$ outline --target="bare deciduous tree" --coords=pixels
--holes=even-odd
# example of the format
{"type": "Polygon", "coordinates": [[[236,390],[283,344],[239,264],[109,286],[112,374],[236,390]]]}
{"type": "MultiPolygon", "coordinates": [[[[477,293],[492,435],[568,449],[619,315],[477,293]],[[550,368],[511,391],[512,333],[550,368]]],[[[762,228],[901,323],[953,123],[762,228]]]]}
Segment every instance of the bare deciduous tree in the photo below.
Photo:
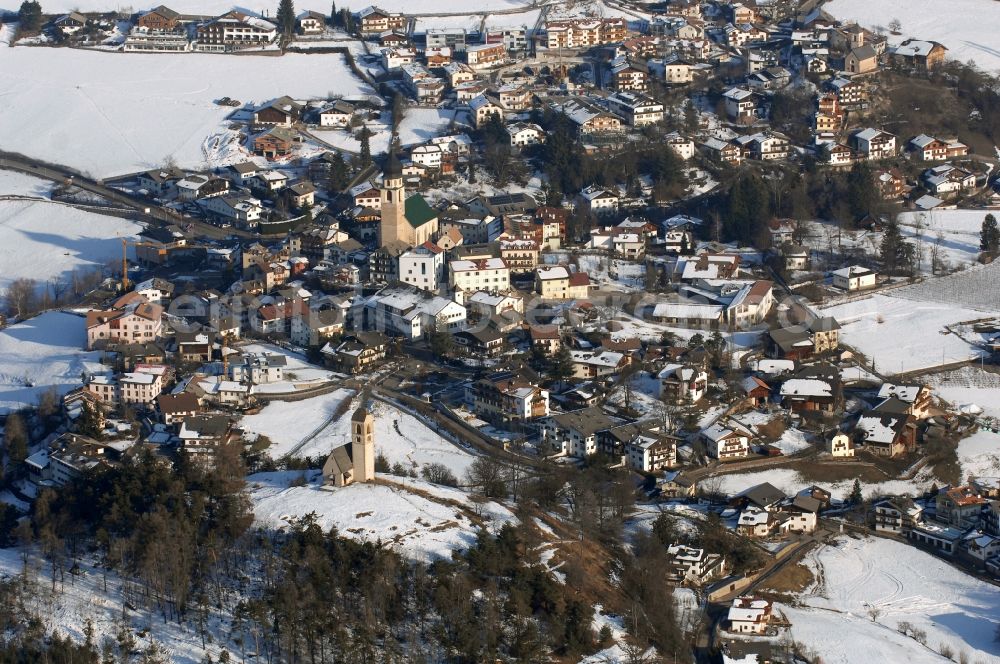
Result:
{"type": "Polygon", "coordinates": [[[37,284],[35,280],[26,278],[18,278],[11,282],[7,289],[4,300],[6,309],[9,314],[18,318],[24,318],[34,312],[37,300],[37,284]]]}

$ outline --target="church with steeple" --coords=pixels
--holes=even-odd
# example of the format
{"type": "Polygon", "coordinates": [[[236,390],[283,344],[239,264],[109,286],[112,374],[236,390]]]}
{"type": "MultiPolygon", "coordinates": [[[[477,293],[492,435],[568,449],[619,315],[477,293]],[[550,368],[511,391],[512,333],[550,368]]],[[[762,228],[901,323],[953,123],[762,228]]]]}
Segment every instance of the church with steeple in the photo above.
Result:
{"type": "Polygon", "coordinates": [[[438,214],[419,193],[407,197],[402,172],[402,166],[393,146],[390,151],[383,177],[381,193],[380,247],[390,247],[394,245],[403,244],[409,247],[418,246],[432,239],[438,231],[438,214]]]}
{"type": "Polygon", "coordinates": [[[327,458],[322,469],[325,484],[341,487],[356,483],[369,482],[375,478],[374,417],[363,396],[361,405],[353,414],[351,420],[351,439],[349,444],[334,449],[327,458]]]}

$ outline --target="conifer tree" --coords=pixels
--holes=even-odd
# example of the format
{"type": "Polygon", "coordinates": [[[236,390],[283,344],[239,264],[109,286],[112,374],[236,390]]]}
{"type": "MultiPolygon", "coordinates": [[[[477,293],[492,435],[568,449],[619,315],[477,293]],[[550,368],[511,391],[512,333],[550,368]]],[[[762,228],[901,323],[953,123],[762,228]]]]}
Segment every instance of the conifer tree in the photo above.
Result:
{"type": "Polygon", "coordinates": [[[1000,251],[1000,230],[996,219],[993,214],[987,214],[983,222],[981,229],[981,238],[980,247],[982,251],[995,255],[1000,251]]]}
{"type": "Polygon", "coordinates": [[[296,19],[293,0],[280,0],[276,16],[278,22],[278,26],[282,33],[286,38],[291,36],[295,29],[296,19]]]}

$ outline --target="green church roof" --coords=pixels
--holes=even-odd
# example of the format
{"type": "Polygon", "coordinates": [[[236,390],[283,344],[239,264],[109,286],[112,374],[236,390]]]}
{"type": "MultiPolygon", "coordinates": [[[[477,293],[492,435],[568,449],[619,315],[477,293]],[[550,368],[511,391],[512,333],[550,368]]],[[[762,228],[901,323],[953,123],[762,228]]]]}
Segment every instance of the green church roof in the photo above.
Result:
{"type": "Polygon", "coordinates": [[[438,217],[436,212],[432,209],[420,194],[415,194],[406,199],[405,204],[405,216],[410,225],[415,228],[419,227],[438,217]]]}

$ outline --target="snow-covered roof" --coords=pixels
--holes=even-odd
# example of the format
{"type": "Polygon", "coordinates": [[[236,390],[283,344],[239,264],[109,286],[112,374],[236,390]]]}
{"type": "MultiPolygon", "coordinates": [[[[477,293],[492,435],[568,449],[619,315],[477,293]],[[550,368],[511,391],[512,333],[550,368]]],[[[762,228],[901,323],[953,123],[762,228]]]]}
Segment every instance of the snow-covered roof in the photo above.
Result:
{"type": "Polygon", "coordinates": [[[721,316],[723,309],[721,305],[698,304],[684,303],[660,303],[655,306],[652,314],[654,318],[696,319],[701,320],[718,320],[721,316]]]}
{"type": "Polygon", "coordinates": [[[733,88],[723,93],[723,96],[734,101],[742,101],[753,96],[754,92],[741,88],[733,88]]]}
{"type": "Polygon", "coordinates": [[[877,396],[882,399],[893,397],[907,403],[913,403],[917,398],[922,388],[920,385],[898,385],[886,383],[881,386],[877,396]]]}
{"type": "Polygon", "coordinates": [[[546,280],[569,279],[569,270],[564,266],[557,265],[555,266],[541,266],[537,267],[536,272],[539,279],[544,281],[546,280]]]}
{"type": "Polygon", "coordinates": [[[866,442],[890,444],[896,439],[897,430],[905,416],[889,415],[877,413],[865,414],[859,419],[857,427],[863,434],[866,442]]]}
{"type": "MultiPolygon", "coordinates": [[[[767,524],[771,514],[765,510],[751,506],[741,512],[738,521],[738,525],[745,525],[754,526],[767,524]]],[[[760,615],[761,610],[749,609],[736,609],[734,608],[729,611],[752,611],[754,615],[760,615]]]]}
{"type": "Polygon", "coordinates": [[[904,42],[892,50],[893,54],[905,57],[925,57],[929,55],[935,46],[940,46],[936,42],[930,41],[910,39],[904,42]]]}
{"type": "Polygon", "coordinates": [[[832,387],[825,381],[814,379],[800,379],[796,378],[787,380],[782,384],[780,392],[782,396],[799,396],[822,397],[832,397],[832,387]]]}
{"type": "Polygon", "coordinates": [[[873,271],[864,267],[855,265],[839,269],[831,272],[832,275],[844,278],[851,278],[865,276],[873,273],[873,271]]]}
{"type": "Polygon", "coordinates": [[[619,352],[607,351],[596,353],[592,351],[580,350],[571,350],[572,362],[609,368],[614,368],[619,366],[624,358],[624,354],[619,352]]]}

